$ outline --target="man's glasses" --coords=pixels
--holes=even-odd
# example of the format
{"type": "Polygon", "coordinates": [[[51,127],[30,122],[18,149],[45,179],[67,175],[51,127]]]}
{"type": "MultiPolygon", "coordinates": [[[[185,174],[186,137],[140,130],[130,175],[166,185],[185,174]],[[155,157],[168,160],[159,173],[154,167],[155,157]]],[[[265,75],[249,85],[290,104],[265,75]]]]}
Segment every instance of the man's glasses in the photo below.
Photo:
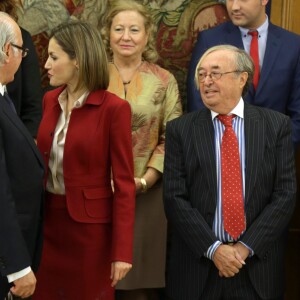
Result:
{"type": "Polygon", "coordinates": [[[29,49],[27,48],[22,47],[15,44],[11,43],[12,46],[22,51],[21,53],[23,58],[26,57],[29,51],[29,49]]]}
{"type": "Polygon", "coordinates": [[[217,71],[212,72],[209,74],[205,73],[200,71],[198,74],[198,78],[200,82],[204,82],[207,76],[212,80],[215,81],[219,80],[222,76],[223,75],[233,73],[241,72],[242,71],[235,70],[233,71],[225,72],[221,73],[223,72],[215,72],[217,71]]]}

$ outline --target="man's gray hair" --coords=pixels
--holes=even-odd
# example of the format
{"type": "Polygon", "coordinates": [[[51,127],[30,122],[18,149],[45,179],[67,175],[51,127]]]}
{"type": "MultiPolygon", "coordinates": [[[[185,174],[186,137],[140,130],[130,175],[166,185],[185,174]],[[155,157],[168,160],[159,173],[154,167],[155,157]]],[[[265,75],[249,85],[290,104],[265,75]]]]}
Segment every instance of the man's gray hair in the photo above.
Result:
{"type": "MultiPolygon", "coordinates": [[[[7,57],[6,53],[4,51],[4,47],[6,43],[14,43],[16,40],[16,34],[13,25],[9,20],[13,20],[8,14],[4,12],[0,12],[0,61],[0,65],[1,67],[4,63],[4,62],[7,57]]],[[[13,49],[14,53],[16,54],[18,49],[13,49]]]]}
{"type": "Polygon", "coordinates": [[[221,50],[227,50],[233,53],[234,55],[235,62],[236,66],[236,70],[241,73],[244,72],[248,73],[248,78],[243,90],[242,96],[245,96],[251,86],[254,74],[254,64],[252,58],[243,50],[231,45],[219,45],[210,48],[203,54],[198,63],[195,72],[195,76],[194,80],[197,87],[199,90],[198,74],[199,68],[201,65],[203,61],[210,53],[221,50]]]}

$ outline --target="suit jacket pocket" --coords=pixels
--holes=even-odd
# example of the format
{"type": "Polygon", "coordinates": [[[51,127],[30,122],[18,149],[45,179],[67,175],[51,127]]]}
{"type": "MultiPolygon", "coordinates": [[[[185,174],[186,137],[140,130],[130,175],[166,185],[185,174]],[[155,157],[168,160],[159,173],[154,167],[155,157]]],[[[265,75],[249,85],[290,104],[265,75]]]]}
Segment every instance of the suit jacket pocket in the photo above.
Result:
{"type": "Polygon", "coordinates": [[[107,223],[111,222],[112,218],[112,207],[113,195],[111,190],[106,188],[93,188],[91,189],[85,189],[83,190],[84,200],[84,204],[87,215],[92,218],[96,218],[100,219],[102,223],[107,223]]]}

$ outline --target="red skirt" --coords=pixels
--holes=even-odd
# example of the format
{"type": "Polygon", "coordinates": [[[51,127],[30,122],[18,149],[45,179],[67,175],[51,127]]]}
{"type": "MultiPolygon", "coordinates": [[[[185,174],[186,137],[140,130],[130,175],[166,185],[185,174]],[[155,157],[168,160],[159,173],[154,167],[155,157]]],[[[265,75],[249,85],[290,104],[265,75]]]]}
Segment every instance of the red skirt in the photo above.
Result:
{"type": "Polygon", "coordinates": [[[111,286],[110,272],[111,268],[111,224],[96,224],[80,223],[73,220],[70,216],[67,209],[65,196],[55,195],[48,193],[46,199],[46,205],[44,227],[44,244],[41,264],[37,273],[37,285],[33,300],[114,300],[114,290],[111,286]]]}

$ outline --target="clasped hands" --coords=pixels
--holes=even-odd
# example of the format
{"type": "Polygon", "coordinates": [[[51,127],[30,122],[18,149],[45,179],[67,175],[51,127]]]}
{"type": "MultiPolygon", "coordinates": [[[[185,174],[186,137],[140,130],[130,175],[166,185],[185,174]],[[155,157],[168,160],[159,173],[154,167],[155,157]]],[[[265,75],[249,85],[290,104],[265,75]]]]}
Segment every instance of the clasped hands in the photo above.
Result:
{"type": "Polygon", "coordinates": [[[213,257],[213,261],[215,265],[219,271],[219,277],[232,277],[236,275],[239,271],[245,264],[245,259],[249,256],[249,252],[248,248],[243,245],[244,244],[238,242],[233,245],[227,245],[223,244],[218,247],[215,252],[213,257]]]}

